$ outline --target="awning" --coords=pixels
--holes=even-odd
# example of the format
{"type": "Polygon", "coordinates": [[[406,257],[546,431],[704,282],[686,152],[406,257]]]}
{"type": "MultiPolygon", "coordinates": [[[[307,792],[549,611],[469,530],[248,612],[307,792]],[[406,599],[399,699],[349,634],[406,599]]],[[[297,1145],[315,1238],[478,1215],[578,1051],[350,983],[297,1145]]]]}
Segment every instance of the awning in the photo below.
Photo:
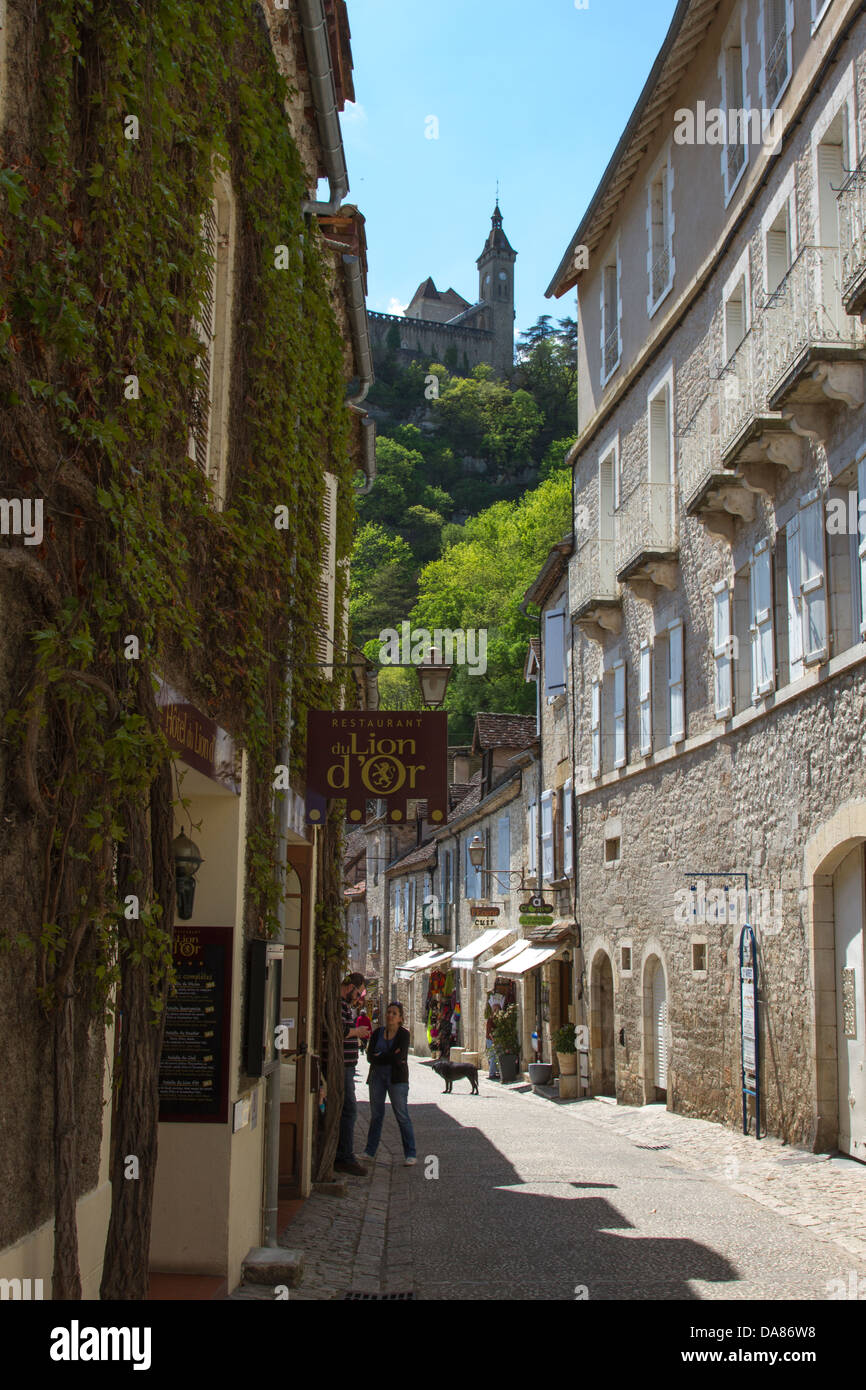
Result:
{"type": "Polygon", "coordinates": [[[453,957],[451,963],[451,968],[473,969],[479,956],[511,932],[512,928],[504,927],[485,930],[478,938],[459,950],[453,957]]]}
{"type": "Polygon", "coordinates": [[[524,944],[525,948],[500,969],[500,973],[507,976],[521,977],[527,972],[543,964],[557,953],[556,948],[551,946],[541,947],[524,944]]]}
{"type": "Polygon", "coordinates": [[[489,961],[481,968],[486,971],[496,969],[502,964],[510,960],[525,949],[528,944],[526,940],[522,938],[515,943],[504,950],[489,961]]]}
{"type": "Polygon", "coordinates": [[[451,959],[453,952],[434,950],[406,961],[394,971],[397,978],[411,980],[417,972],[431,969],[451,959]]]}

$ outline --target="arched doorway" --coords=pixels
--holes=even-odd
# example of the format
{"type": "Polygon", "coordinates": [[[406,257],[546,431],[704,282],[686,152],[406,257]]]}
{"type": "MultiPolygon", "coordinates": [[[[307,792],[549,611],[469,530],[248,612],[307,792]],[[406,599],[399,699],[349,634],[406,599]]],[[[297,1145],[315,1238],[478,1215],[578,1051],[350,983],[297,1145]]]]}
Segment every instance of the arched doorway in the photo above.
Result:
{"type": "Polygon", "coordinates": [[[645,1038],[644,1057],[645,1099],[647,1103],[667,1101],[668,1071],[668,1007],[666,978],[663,964],[659,956],[651,955],[646,962],[644,976],[644,1032],[645,1038]]]}
{"type": "Polygon", "coordinates": [[[605,951],[599,950],[593,960],[590,989],[590,1032],[591,1084],[593,1095],[616,1097],[614,1009],[614,983],[610,957],[605,951]]]}
{"type": "Polygon", "coordinates": [[[861,842],[848,853],[833,875],[838,1109],[838,1146],[841,1152],[866,1161],[866,1059],[864,991],[864,847],[861,842]]]}
{"type": "Polygon", "coordinates": [[[866,905],[866,802],[851,800],[805,846],[804,878],[808,886],[811,968],[814,991],[813,1049],[815,1086],[814,1148],[824,1151],[836,1149],[866,1162],[866,1003],[864,999],[866,905]]]}

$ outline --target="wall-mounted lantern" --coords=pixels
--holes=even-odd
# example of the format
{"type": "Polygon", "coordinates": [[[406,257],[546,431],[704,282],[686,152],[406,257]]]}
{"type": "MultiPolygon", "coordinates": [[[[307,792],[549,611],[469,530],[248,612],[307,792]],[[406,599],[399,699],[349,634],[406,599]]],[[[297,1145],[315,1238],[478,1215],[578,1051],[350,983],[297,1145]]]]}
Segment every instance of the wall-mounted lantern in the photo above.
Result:
{"type": "Polygon", "coordinates": [[[204,861],[196,844],[181,832],[175,839],[172,846],[175,867],[177,914],[182,921],[188,921],[193,913],[195,889],[195,876],[204,861]]]}

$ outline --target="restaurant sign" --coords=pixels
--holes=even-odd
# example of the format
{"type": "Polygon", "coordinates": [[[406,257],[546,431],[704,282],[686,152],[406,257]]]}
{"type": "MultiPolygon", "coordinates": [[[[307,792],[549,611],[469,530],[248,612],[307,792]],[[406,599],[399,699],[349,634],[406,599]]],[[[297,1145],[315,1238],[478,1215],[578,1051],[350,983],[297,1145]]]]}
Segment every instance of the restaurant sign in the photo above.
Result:
{"type": "Polygon", "coordinates": [[[427,802],[427,820],[436,825],[447,820],[447,714],[443,711],[361,711],[308,711],[307,719],[306,807],[308,824],[321,824],[325,819],[328,800],[345,799],[348,819],[357,824],[365,822],[367,802],[373,799],[385,800],[387,820],[395,822],[405,821],[408,800],[421,799],[427,802]]]}

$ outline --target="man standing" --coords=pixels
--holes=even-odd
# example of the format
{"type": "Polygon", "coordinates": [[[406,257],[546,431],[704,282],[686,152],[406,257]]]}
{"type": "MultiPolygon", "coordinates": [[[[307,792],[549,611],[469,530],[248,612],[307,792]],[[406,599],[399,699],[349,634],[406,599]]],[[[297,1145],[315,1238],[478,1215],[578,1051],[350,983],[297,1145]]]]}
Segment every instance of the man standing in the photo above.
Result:
{"type": "Polygon", "coordinates": [[[356,972],[347,977],[341,987],[341,1003],[344,1045],[343,1051],[345,1088],[338,1146],[334,1164],[334,1170],[365,1176],[368,1170],[359,1163],[354,1154],[354,1130],[357,1111],[354,1076],[358,1061],[359,1041],[368,1039],[370,1035],[369,1027],[355,1027],[355,1007],[366,984],[363,975],[356,972]]]}

